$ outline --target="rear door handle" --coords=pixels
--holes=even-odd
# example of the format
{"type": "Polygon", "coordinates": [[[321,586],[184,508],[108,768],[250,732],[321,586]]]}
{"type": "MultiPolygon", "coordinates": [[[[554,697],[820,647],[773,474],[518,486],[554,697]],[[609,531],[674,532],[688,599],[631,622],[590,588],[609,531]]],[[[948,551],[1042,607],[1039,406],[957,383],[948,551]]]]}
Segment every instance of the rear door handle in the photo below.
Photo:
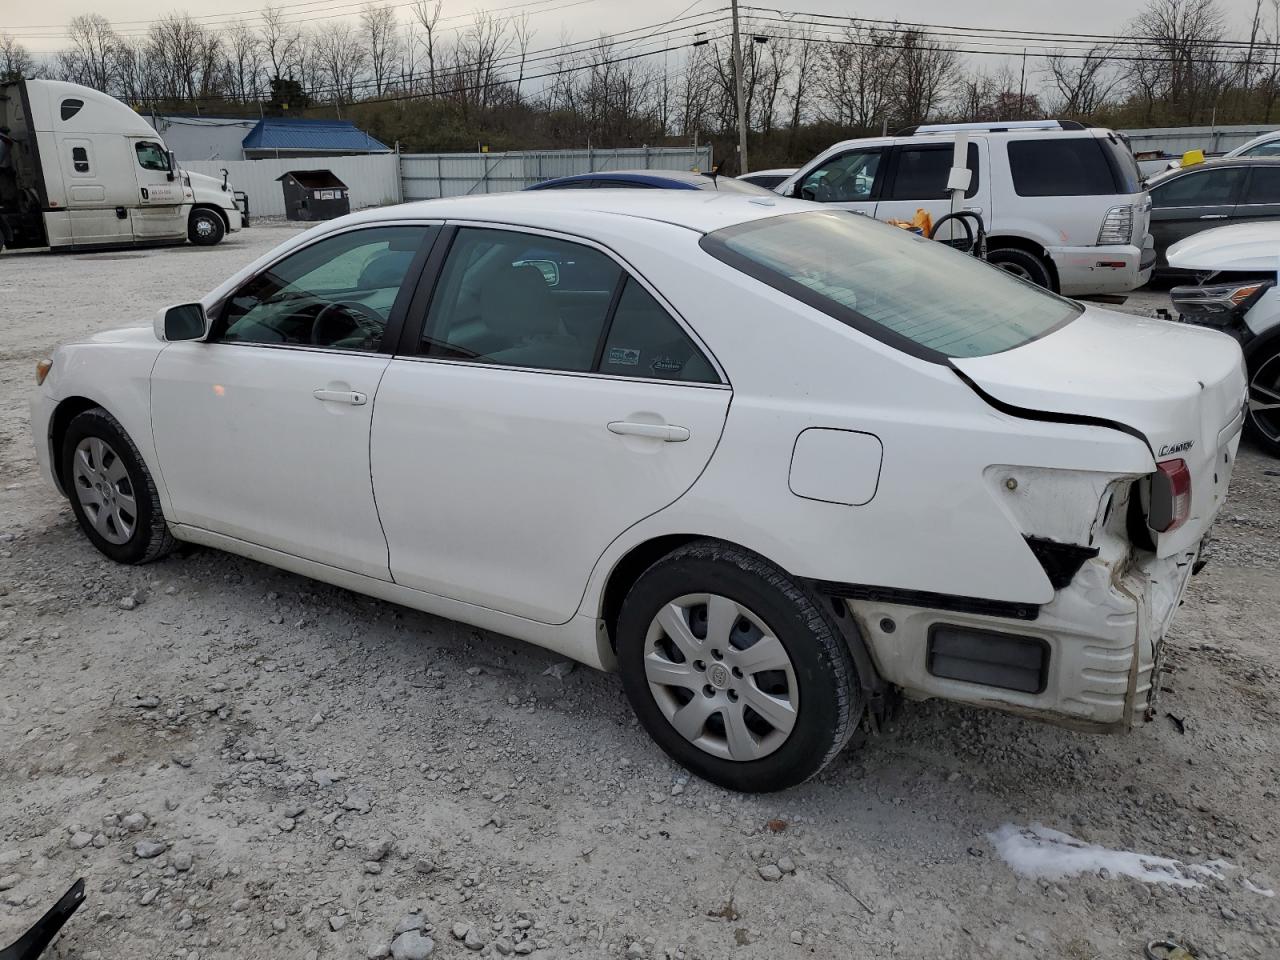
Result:
{"type": "Polygon", "coordinates": [[[609,431],[618,435],[643,437],[657,439],[667,442],[683,442],[689,440],[690,432],[686,427],[674,425],[623,421],[614,421],[607,424],[609,431]]]}
{"type": "Polygon", "coordinates": [[[327,402],[346,403],[352,405],[364,405],[368,400],[367,394],[356,391],[329,390],[321,388],[313,391],[313,395],[316,399],[327,402]]]}
{"type": "Polygon", "coordinates": [[[1208,215],[1201,215],[1198,219],[1205,220],[1212,220],[1227,219],[1227,214],[1210,214],[1208,215]]]}

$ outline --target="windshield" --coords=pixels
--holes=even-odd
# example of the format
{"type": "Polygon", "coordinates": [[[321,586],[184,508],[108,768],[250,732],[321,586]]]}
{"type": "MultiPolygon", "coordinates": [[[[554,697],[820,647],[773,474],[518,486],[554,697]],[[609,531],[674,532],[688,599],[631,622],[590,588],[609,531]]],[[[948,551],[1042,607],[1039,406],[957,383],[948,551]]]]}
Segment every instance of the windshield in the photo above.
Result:
{"type": "Polygon", "coordinates": [[[907,352],[931,361],[988,355],[1017,347],[1052,331],[1081,313],[1079,306],[943,244],[842,210],[787,215],[744,223],[709,234],[700,243],[712,256],[847,324],[907,352]]]}

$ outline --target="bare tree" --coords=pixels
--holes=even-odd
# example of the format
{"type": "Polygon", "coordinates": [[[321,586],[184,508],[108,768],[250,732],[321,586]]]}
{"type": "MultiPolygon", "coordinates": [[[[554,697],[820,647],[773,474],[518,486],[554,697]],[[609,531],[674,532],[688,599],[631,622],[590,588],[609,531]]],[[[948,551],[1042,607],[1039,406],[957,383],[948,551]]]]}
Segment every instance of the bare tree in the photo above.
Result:
{"type": "Polygon", "coordinates": [[[269,5],[263,9],[261,16],[262,24],[260,28],[261,45],[272,78],[279,78],[287,75],[292,67],[296,65],[302,38],[299,30],[287,20],[283,8],[269,5]]]}
{"type": "Polygon", "coordinates": [[[262,57],[262,38],[243,21],[238,21],[225,31],[225,48],[226,64],[225,69],[230,94],[243,103],[258,99],[262,92],[263,55],[262,57]]]}
{"type": "Polygon", "coordinates": [[[1139,56],[1130,61],[1129,79],[1140,89],[1148,105],[1148,120],[1156,102],[1163,103],[1173,118],[1192,123],[1202,118],[1205,107],[1215,105],[1227,82],[1228,68],[1223,59],[1219,42],[1225,38],[1226,18],[1216,0],[1148,0],[1147,5],[1130,21],[1129,32],[1141,45],[1139,56]]]}
{"type": "Polygon", "coordinates": [[[908,124],[919,123],[927,120],[937,111],[948,96],[957,71],[958,55],[954,48],[930,39],[915,29],[897,32],[899,48],[892,77],[892,102],[897,119],[908,124]]]}
{"type": "Polygon", "coordinates": [[[439,23],[443,0],[414,0],[411,8],[414,17],[423,29],[422,44],[426,54],[427,61],[428,91],[433,94],[438,93],[437,80],[437,59],[440,53],[439,23]]]}
{"type": "Polygon", "coordinates": [[[892,43],[892,35],[887,31],[852,25],[845,28],[840,38],[824,44],[815,82],[819,114],[826,121],[863,132],[887,125],[893,97],[893,84],[900,52],[892,43]]]}
{"type": "Polygon", "coordinates": [[[530,44],[533,35],[529,15],[526,13],[515,19],[513,25],[514,43],[518,53],[519,61],[518,72],[514,89],[514,95],[516,102],[520,101],[526,63],[530,44]]]}
{"type": "Polygon", "coordinates": [[[59,71],[66,79],[105,91],[110,89],[116,73],[116,62],[121,43],[120,39],[108,20],[99,13],[78,15],[68,24],[69,48],[58,54],[59,71]]]}
{"type": "Polygon", "coordinates": [[[333,21],[317,34],[316,45],[319,63],[328,87],[327,93],[334,102],[340,105],[354,100],[356,84],[366,66],[367,52],[360,38],[348,22],[342,21],[333,21]]]}
{"type": "Polygon", "coordinates": [[[0,82],[9,82],[29,77],[34,73],[35,67],[34,60],[27,48],[11,35],[6,33],[0,33],[0,82]]]}
{"type": "Polygon", "coordinates": [[[819,59],[819,48],[809,28],[804,28],[794,33],[795,53],[790,79],[791,83],[789,98],[791,104],[786,153],[789,158],[795,155],[797,138],[812,84],[812,75],[819,59]]]}
{"type": "Polygon", "coordinates": [[[1122,77],[1114,65],[1116,53],[1114,44],[1091,47],[1085,54],[1068,57],[1060,53],[1050,54],[1045,60],[1045,71],[1058,99],[1051,107],[1052,113],[1068,117],[1088,118],[1097,113],[1107,102],[1122,77]]]}
{"type": "Polygon", "coordinates": [[[399,36],[397,28],[395,8],[388,5],[377,6],[367,3],[362,9],[359,19],[367,58],[367,63],[373,84],[373,93],[380,97],[387,89],[388,84],[394,74],[396,62],[399,54],[399,36]]]}

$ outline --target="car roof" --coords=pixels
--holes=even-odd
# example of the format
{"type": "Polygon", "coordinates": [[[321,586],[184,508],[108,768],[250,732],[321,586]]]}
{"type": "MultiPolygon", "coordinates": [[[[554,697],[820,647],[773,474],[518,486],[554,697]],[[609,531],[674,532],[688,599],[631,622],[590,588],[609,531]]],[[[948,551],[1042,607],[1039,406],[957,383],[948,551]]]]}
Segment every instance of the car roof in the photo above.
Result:
{"type": "Polygon", "coordinates": [[[587,191],[524,191],[418,201],[386,207],[369,208],[326,223],[330,225],[410,219],[482,221],[554,230],[593,222],[615,228],[623,218],[649,220],[704,233],[753,220],[800,212],[823,212],[820,206],[804,201],[786,199],[764,191],[758,195],[725,191],[679,190],[648,191],[599,189],[587,191]]]}
{"type": "Polygon", "coordinates": [[[676,170],[639,170],[596,171],[551,179],[535,185],[529,189],[537,190],[561,184],[597,180],[612,180],[638,183],[677,189],[714,189],[713,179],[699,172],[676,170]]]}
{"type": "Polygon", "coordinates": [[[787,167],[785,168],[773,168],[761,170],[753,170],[746,174],[741,175],[736,179],[742,179],[746,177],[765,176],[777,176],[781,175],[788,176],[797,172],[799,167],[787,167]]]}
{"type": "Polygon", "coordinates": [[[954,141],[959,133],[963,132],[971,139],[984,138],[995,140],[1044,139],[1067,139],[1098,138],[1114,132],[1105,128],[1087,127],[1082,129],[1049,129],[1043,128],[1000,130],[926,131],[915,134],[856,138],[838,142],[822,151],[823,155],[835,149],[844,149],[856,146],[884,146],[914,143],[942,143],[954,141]]]}

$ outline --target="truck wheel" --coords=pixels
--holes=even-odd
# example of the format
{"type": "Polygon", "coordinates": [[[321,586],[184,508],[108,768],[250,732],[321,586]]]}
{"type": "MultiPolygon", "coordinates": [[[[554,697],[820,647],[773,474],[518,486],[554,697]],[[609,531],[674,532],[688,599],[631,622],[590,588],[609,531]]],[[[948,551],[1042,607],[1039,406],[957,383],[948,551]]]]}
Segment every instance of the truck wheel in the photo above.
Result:
{"type": "Polygon", "coordinates": [[[158,559],[172,550],[175,542],[168,529],[153,480],[134,443],[117,420],[102,408],[91,408],[72,418],[62,441],[62,479],[76,517],[84,533],[100,552],[119,563],[140,564],[158,559]]]}
{"type": "Polygon", "coordinates": [[[191,214],[189,220],[189,239],[193,244],[210,246],[219,243],[225,235],[225,227],[219,214],[208,209],[195,209],[191,214]]]}
{"type": "Polygon", "coordinates": [[[715,541],[699,541],[676,550],[650,567],[631,588],[622,606],[617,631],[619,665],[624,689],[639,720],[664,752],[699,776],[729,789],[751,792],[779,791],[807,780],[840,752],[858,725],[864,705],[853,662],[829,607],[775,565],[743,549],[715,541]]]}
{"type": "Polygon", "coordinates": [[[1249,371],[1249,408],[1246,420],[1246,425],[1251,436],[1265,451],[1273,456],[1280,457],[1280,344],[1254,360],[1249,371]]]}
{"type": "Polygon", "coordinates": [[[1025,280],[1049,290],[1053,289],[1052,273],[1044,260],[1034,254],[1018,248],[1005,247],[988,250],[987,262],[1025,280]]]}

